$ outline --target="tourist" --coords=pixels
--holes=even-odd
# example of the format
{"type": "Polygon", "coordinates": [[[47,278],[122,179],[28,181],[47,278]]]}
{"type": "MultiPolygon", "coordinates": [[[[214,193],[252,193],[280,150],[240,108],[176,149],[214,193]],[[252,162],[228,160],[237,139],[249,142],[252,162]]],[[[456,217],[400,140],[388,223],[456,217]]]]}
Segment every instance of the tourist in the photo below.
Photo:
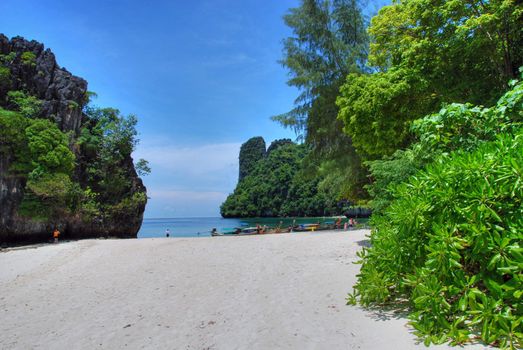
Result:
{"type": "Polygon", "coordinates": [[[168,229],[166,229],[165,233],[167,238],[171,237],[170,236],[170,230],[168,229]]]}
{"type": "Polygon", "coordinates": [[[58,239],[60,234],[59,230],[56,227],[55,230],[53,232],[54,243],[58,243],[58,239]]]}

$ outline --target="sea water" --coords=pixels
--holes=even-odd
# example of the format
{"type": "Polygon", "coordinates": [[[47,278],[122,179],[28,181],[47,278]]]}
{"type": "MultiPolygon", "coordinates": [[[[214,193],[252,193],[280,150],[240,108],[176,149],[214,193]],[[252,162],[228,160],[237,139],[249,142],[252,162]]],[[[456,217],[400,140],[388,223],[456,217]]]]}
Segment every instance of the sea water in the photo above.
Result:
{"type": "Polygon", "coordinates": [[[220,232],[239,227],[251,227],[257,225],[275,227],[281,225],[280,227],[285,228],[291,226],[294,222],[295,224],[333,222],[337,219],[327,217],[305,218],[256,218],[234,219],[215,217],[204,217],[200,218],[172,218],[144,219],[142,226],[138,234],[138,238],[165,237],[167,228],[170,230],[170,237],[207,237],[211,235],[211,231],[214,227],[220,232]]]}

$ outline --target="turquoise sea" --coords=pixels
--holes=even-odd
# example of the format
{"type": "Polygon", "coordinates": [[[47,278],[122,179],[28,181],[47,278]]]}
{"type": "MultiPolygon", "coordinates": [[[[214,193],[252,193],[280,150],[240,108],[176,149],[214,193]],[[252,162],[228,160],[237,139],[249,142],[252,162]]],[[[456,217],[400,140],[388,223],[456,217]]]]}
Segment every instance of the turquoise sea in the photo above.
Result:
{"type": "Polygon", "coordinates": [[[170,229],[170,237],[209,237],[212,228],[216,228],[220,232],[226,229],[244,226],[256,226],[257,224],[271,226],[276,226],[282,221],[282,227],[289,227],[295,219],[295,223],[304,223],[331,222],[336,220],[328,217],[310,218],[259,218],[237,219],[227,219],[219,217],[205,217],[201,218],[170,218],[144,219],[142,226],[138,234],[138,238],[165,237],[165,230],[170,229]]]}

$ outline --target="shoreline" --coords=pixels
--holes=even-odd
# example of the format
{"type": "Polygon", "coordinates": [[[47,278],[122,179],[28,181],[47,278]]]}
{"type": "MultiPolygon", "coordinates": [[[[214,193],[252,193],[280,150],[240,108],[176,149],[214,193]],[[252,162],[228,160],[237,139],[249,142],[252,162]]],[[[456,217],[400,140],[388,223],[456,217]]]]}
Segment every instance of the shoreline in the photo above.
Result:
{"type": "Polygon", "coordinates": [[[367,230],[243,236],[228,240],[212,237],[191,238],[103,239],[82,240],[28,249],[8,251],[0,255],[0,263],[3,268],[0,277],[0,349],[54,348],[109,349],[120,348],[241,349],[380,349],[388,348],[425,349],[424,344],[418,344],[402,315],[384,311],[370,310],[345,305],[345,298],[355,282],[359,267],[356,254],[367,242],[367,230]]]}

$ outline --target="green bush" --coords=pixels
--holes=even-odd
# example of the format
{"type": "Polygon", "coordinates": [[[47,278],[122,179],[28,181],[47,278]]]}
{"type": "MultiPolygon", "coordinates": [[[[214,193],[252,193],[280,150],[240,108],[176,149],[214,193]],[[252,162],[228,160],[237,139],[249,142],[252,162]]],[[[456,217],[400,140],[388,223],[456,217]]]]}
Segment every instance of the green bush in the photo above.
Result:
{"type": "Polygon", "coordinates": [[[36,55],[32,52],[28,51],[24,51],[21,56],[21,60],[22,64],[34,67],[35,65],[36,67],[36,55]]]}
{"type": "Polygon", "coordinates": [[[9,104],[10,104],[19,112],[24,116],[31,118],[36,117],[39,113],[41,108],[42,102],[35,97],[27,94],[22,91],[9,91],[7,95],[9,104]]]}
{"type": "Polygon", "coordinates": [[[484,342],[513,347],[523,344],[523,305],[521,298],[523,291],[523,248],[520,244],[523,236],[523,129],[515,137],[506,134],[500,135],[496,141],[483,144],[473,153],[457,152],[442,158],[395,190],[395,199],[383,215],[374,219],[375,228],[371,237],[371,248],[362,250],[363,263],[355,291],[363,304],[380,303],[406,298],[410,301],[413,311],[411,318],[418,335],[425,337],[427,343],[439,343],[450,340],[458,344],[467,341],[470,336],[479,335],[484,342]]]}
{"type": "Polygon", "coordinates": [[[485,109],[466,105],[451,105],[436,114],[415,123],[420,140],[392,162],[378,163],[373,171],[389,182],[378,183],[381,189],[386,188],[386,202],[372,220],[371,248],[364,248],[360,254],[362,267],[349,302],[359,301],[364,305],[370,305],[408,301],[411,309],[410,318],[418,336],[424,338],[426,344],[450,341],[455,344],[466,342],[477,336],[485,343],[515,349],[523,344],[523,248],[521,244],[523,235],[523,84],[516,84],[494,107],[485,109]],[[411,161],[401,164],[397,161],[408,157],[411,161]],[[399,175],[397,169],[409,170],[399,175]],[[388,172],[395,169],[396,173],[392,175],[388,172]]]}
{"type": "Polygon", "coordinates": [[[1,65],[0,66],[0,88],[4,88],[10,85],[10,69],[1,65]]]}
{"type": "Polygon", "coordinates": [[[373,183],[367,188],[373,199],[371,203],[375,213],[380,213],[390,204],[394,187],[403,182],[407,181],[410,176],[431,162],[440,155],[456,150],[472,151],[486,141],[493,141],[499,133],[512,133],[523,126],[523,83],[512,82],[511,89],[502,96],[495,106],[488,108],[479,107],[468,104],[450,104],[437,113],[418,120],[413,123],[413,131],[418,141],[412,145],[409,149],[396,151],[393,156],[379,160],[366,162],[369,167],[373,183]]]}

